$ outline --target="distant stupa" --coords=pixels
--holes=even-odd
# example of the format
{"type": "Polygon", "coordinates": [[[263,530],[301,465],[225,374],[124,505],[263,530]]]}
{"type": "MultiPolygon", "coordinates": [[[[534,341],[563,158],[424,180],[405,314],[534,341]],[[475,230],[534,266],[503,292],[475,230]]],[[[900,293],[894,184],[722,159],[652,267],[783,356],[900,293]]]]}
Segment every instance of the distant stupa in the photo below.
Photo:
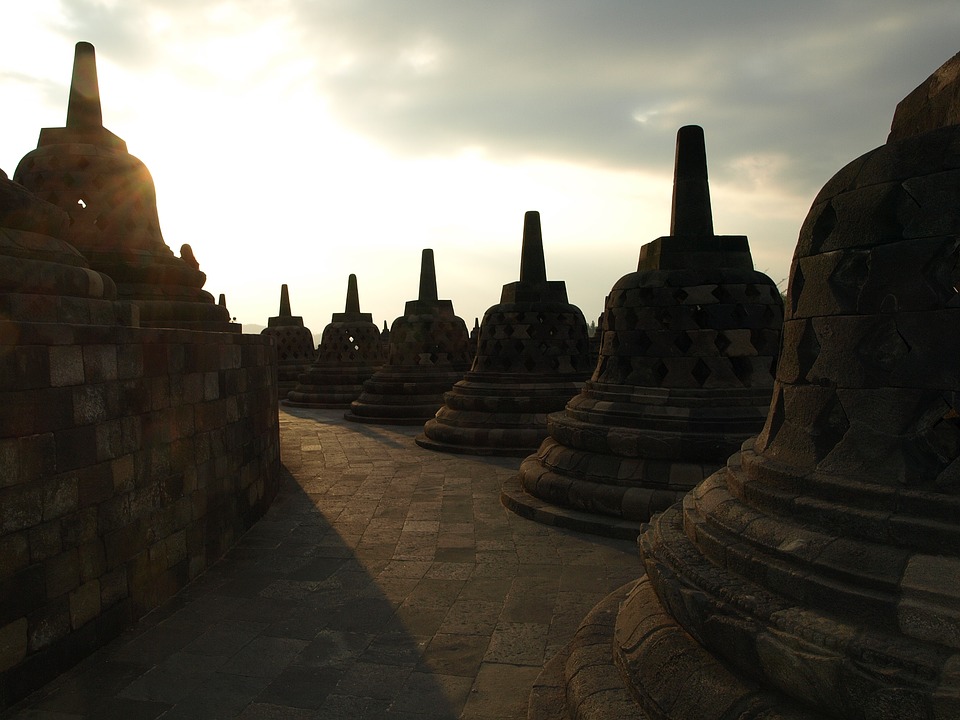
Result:
{"type": "Polygon", "coordinates": [[[443,403],[443,393],[462,377],[470,363],[468,332],[464,321],[454,314],[452,300],[438,299],[433,250],[424,249],[422,255],[419,293],[418,299],[406,302],[404,315],[394,320],[390,332],[387,363],[363,384],[363,391],[344,416],[347,420],[359,422],[408,425],[421,424],[434,415],[443,403]]]}

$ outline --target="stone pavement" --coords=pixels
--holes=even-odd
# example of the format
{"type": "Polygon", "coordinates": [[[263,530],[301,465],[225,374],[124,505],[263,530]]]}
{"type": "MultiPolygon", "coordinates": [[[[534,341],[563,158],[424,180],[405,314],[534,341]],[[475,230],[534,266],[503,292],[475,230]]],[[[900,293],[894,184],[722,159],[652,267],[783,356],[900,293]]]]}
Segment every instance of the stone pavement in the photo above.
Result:
{"type": "Polygon", "coordinates": [[[367,718],[504,720],[526,718],[529,693],[542,667],[570,641],[584,616],[611,591],[640,574],[634,542],[581,535],[526,520],[500,506],[500,485],[518,471],[518,459],[452,455],[421,449],[412,440],[421,428],[345,423],[341,411],[286,408],[280,410],[282,458],[288,471],[273,507],[219,563],[121,637],[1,716],[2,720],[122,720],[367,718]]]}

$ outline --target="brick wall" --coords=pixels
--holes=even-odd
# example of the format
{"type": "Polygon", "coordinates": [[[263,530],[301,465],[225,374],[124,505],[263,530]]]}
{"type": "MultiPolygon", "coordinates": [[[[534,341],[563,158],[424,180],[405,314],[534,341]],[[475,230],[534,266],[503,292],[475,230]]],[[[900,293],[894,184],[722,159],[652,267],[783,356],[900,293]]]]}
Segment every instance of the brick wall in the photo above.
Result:
{"type": "Polygon", "coordinates": [[[268,337],[170,330],[0,322],[0,708],[10,704],[82,658],[174,593],[209,566],[264,512],[277,491],[279,456],[275,344],[268,337]]]}

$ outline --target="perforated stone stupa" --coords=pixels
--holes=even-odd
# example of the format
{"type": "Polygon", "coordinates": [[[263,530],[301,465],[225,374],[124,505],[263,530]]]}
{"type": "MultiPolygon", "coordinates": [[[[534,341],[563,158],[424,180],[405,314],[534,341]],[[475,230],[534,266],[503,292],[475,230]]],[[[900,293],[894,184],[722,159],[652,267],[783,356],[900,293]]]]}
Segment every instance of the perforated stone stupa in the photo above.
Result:
{"type": "Polygon", "coordinates": [[[783,345],[771,408],[761,434],[682,501],[659,516],[639,539],[645,573],[617,617],[614,650],[631,692],[650,717],[685,720],[739,717],[875,720],[910,718],[941,720],[960,717],[960,367],[960,202],[960,53],[899,104],[887,143],[847,164],[820,191],[803,224],[792,265],[783,345]]]}
{"type": "Polygon", "coordinates": [[[240,332],[240,325],[230,323],[229,313],[215,303],[212,295],[202,289],[206,278],[190,251],[176,258],[161,236],[153,181],[145,165],[127,152],[126,143],[103,126],[94,47],[86,42],[77,43],[65,128],[42,128],[38,146],[20,161],[13,179],[66,212],[71,220],[63,238],[87,258],[92,268],[113,278],[120,298],[138,305],[141,325],[149,327],[175,327],[203,330],[240,332]]]}
{"type": "Polygon", "coordinates": [[[307,370],[316,357],[312,332],[304,326],[302,316],[292,316],[288,286],[284,283],[281,287],[280,305],[278,315],[268,318],[268,327],[262,330],[261,334],[274,336],[276,342],[278,359],[278,391],[281,398],[296,387],[300,374],[307,370]]]}
{"type": "Polygon", "coordinates": [[[346,419],[358,422],[410,425],[423,423],[434,415],[443,403],[443,394],[459,380],[470,366],[468,331],[463,320],[454,314],[452,300],[438,298],[434,257],[432,249],[423,249],[418,299],[406,302],[404,315],[395,320],[390,329],[387,363],[364,383],[362,392],[345,414],[346,419]]]}
{"type": "Polygon", "coordinates": [[[384,354],[380,330],[372,321],[372,313],[361,313],[356,275],[349,274],[344,313],[333,313],[331,322],[324,328],[316,360],[307,371],[300,375],[296,386],[289,394],[282,404],[299,407],[346,408],[362,393],[362,386],[384,362],[384,354]]]}
{"type": "Polygon", "coordinates": [[[783,316],[780,293],[770,277],[754,270],[747,237],[714,235],[702,128],[688,125],[678,131],[671,233],[641,247],[638,270],[621,278],[609,293],[603,310],[600,355],[593,375],[562,412],[549,416],[549,436],[521,465],[519,477],[505,485],[502,499],[512,509],[531,518],[593,532],[635,537],[641,521],[666,508],[723,463],[745,439],[761,429],[770,400],[783,316]]]}
{"type": "Polygon", "coordinates": [[[20,185],[9,180],[4,171],[0,170],[0,320],[35,323],[62,323],[80,325],[136,325],[138,320],[135,309],[128,304],[116,302],[116,286],[111,278],[91,269],[86,259],[74,248],[61,239],[69,225],[69,216],[59,208],[38,198],[20,185]]]}
{"type": "Polygon", "coordinates": [[[547,281],[539,212],[527,212],[524,221],[519,281],[504,285],[499,303],[485,312],[477,334],[477,350],[470,371],[445,394],[444,404],[416,440],[419,445],[436,450],[475,454],[528,455],[547,435],[547,414],[563,409],[567,401],[577,393],[591,372],[586,322],[580,309],[569,303],[564,281],[547,281]]]}

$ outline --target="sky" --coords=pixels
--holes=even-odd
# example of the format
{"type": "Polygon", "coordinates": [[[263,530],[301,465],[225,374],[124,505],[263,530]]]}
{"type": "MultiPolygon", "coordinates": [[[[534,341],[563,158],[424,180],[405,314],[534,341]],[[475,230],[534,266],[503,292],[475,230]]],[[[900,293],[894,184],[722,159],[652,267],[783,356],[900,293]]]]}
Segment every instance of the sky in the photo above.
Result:
{"type": "Polygon", "coordinates": [[[0,166],[11,178],[21,157],[35,147],[40,128],[64,126],[75,42],[95,44],[104,122],[151,171],[156,184],[162,233],[173,252],[190,243],[215,297],[224,292],[230,312],[240,323],[265,325],[278,311],[281,284],[288,283],[293,310],[317,336],[344,304],[348,274],[357,274],[361,309],[389,325],[418,293],[421,250],[434,249],[439,297],[449,299],[468,326],[499,300],[502,285],[518,280],[524,211],[540,211],[548,279],[566,281],[569,300],[595,321],[615,280],[635,270],[641,245],[669,232],[676,131],[689,123],[704,127],[716,234],[749,236],[755,265],[784,288],[800,225],[820,187],[848,161],[884,143],[897,102],[960,49],[960,17],[955,0],[579,0],[224,0],[0,0],[0,166]]]}

